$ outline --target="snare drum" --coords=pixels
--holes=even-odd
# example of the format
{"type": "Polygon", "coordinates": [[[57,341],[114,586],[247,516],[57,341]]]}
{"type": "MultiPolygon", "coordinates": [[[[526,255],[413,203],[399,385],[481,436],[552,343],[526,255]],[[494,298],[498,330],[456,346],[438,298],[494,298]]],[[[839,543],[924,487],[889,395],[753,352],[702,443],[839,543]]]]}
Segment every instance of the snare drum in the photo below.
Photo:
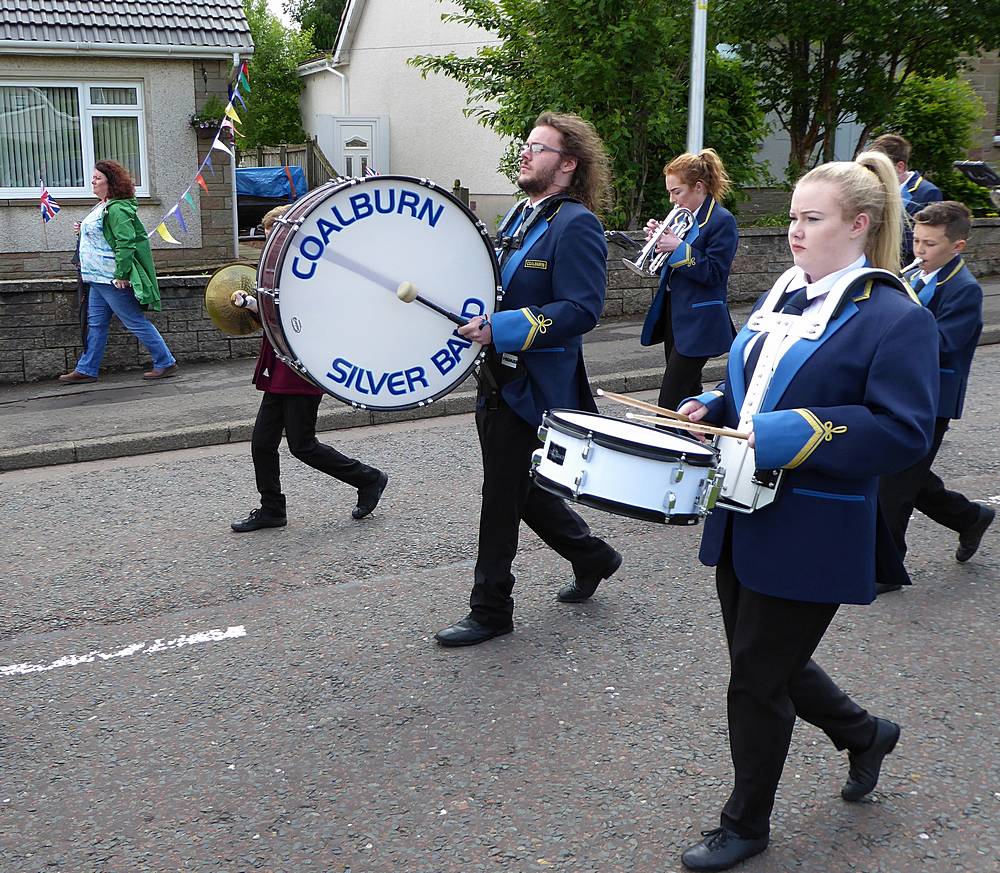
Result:
{"type": "Polygon", "coordinates": [[[450,392],[470,374],[481,355],[481,347],[458,335],[454,323],[418,301],[404,303],[395,292],[403,282],[412,283],[423,298],[462,318],[493,314],[501,289],[499,270],[487,229],[461,202],[431,181],[400,176],[380,176],[327,183],[304,196],[276,221],[263,250],[258,275],[258,306],[264,330],[281,360],[329,394],[356,407],[375,410],[399,410],[420,407],[450,392]]]}
{"type": "Polygon", "coordinates": [[[631,422],[594,414],[567,410],[554,410],[545,415],[538,435],[544,444],[532,457],[532,475],[539,486],[562,497],[602,510],[638,519],[678,525],[696,525],[714,506],[724,477],[717,471],[718,453],[713,447],[693,439],[631,422]]]}

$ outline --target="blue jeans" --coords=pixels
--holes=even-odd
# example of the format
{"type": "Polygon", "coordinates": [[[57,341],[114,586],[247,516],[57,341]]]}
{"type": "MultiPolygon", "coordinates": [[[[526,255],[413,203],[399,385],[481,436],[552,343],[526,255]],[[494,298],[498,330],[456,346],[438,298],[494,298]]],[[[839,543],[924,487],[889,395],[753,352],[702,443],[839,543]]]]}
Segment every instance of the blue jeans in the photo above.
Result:
{"type": "Polygon", "coordinates": [[[119,289],[111,284],[89,283],[88,328],[86,347],[75,368],[77,372],[96,378],[105,352],[112,315],[116,315],[124,325],[150,352],[154,369],[163,369],[177,363],[156,327],[148,320],[130,288],[119,289]]]}

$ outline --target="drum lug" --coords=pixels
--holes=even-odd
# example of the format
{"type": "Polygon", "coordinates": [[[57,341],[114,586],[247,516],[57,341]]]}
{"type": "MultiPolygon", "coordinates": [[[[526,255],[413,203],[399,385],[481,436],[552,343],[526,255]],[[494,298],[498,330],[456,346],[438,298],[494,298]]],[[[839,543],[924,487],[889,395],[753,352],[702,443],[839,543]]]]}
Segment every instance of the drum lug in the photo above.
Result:
{"type": "Polygon", "coordinates": [[[710,514],[715,507],[721,493],[725,477],[725,469],[720,467],[707,472],[698,501],[698,511],[700,516],[704,517],[710,514]]]}
{"type": "Polygon", "coordinates": [[[586,480],[586,471],[582,471],[574,478],[574,497],[578,498],[581,492],[581,490],[586,480]]]}
{"type": "Polygon", "coordinates": [[[664,504],[667,511],[668,516],[672,514],[674,509],[676,506],[676,494],[672,491],[668,493],[664,504]]]}
{"type": "Polygon", "coordinates": [[[593,434],[588,434],[586,444],[582,450],[581,455],[584,460],[588,460],[591,454],[593,446],[593,434]]]}
{"type": "Polygon", "coordinates": [[[546,442],[548,435],[548,428],[544,425],[540,425],[537,431],[537,435],[540,442],[546,442]]]}
{"type": "Polygon", "coordinates": [[[673,470],[672,482],[675,484],[681,482],[684,476],[684,471],[682,467],[679,466],[673,470]]]}
{"type": "Polygon", "coordinates": [[[543,449],[538,449],[532,453],[530,469],[532,473],[539,467],[542,462],[543,456],[543,449]]]}

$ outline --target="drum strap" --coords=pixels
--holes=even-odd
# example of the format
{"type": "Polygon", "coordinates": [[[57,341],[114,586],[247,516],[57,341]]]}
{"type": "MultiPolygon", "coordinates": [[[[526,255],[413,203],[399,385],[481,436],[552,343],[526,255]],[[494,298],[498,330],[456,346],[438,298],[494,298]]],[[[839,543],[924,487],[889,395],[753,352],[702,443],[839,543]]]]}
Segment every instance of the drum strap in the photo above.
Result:
{"type": "Polygon", "coordinates": [[[547,221],[553,216],[563,202],[577,199],[569,195],[563,193],[554,195],[546,200],[541,208],[532,210],[525,221],[520,220],[528,204],[527,199],[523,200],[508,216],[498,232],[497,241],[497,252],[500,264],[501,270],[514,252],[518,251],[523,245],[525,239],[530,232],[543,217],[547,221]],[[512,235],[509,230],[518,222],[520,222],[512,235]]]}

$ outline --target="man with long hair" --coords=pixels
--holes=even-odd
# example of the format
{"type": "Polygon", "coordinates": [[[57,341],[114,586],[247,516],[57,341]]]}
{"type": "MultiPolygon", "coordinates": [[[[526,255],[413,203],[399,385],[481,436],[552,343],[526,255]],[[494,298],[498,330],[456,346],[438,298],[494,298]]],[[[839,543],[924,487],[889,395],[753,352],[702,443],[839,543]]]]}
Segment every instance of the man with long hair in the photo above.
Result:
{"type": "Polygon", "coordinates": [[[473,646],[513,630],[512,563],[516,554],[520,521],[524,521],[543,541],[571,563],[575,576],[557,595],[562,602],[580,602],[589,598],[602,580],[612,576],[623,560],[611,546],[591,534],[587,524],[562,499],[536,487],[529,475],[531,455],[539,446],[537,431],[545,411],[558,408],[596,411],[583,362],[582,337],[596,325],[603,310],[606,288],[607,248],[601,223],[593,213],[606,205],[609,187],[608,160],[602,143],[592,125],[578,116],[547,113],[540,115],[522,148],[518,185],[527,196],[506,215],[497,238],[504,295],[491,321],[479,316],[458,331],[488,349],[478,396],[476,417],[484,468],[478,552],[469,616],[435,634],[441,646],[473,646]]]}

